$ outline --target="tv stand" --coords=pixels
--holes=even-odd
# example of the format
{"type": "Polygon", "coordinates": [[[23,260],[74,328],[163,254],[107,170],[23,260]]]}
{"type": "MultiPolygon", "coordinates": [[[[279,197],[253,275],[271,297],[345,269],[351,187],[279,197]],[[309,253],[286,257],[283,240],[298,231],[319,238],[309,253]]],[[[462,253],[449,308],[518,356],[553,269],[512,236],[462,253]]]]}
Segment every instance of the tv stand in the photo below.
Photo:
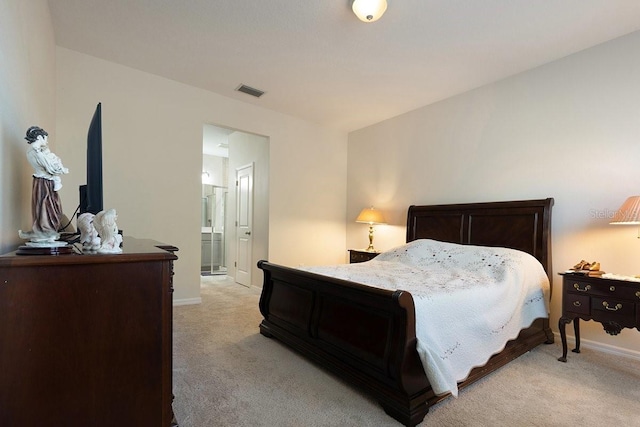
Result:
{"type": "Polygon", "coordinates": [[[19,256],[14,252],[0,257],[0,402],[0,424],[15,426],[116,426],[159,426],[168,427],[172,425],[172,279],[176,248],[150,240],[125,238],[122,254],[84,254],[19,256]]]}

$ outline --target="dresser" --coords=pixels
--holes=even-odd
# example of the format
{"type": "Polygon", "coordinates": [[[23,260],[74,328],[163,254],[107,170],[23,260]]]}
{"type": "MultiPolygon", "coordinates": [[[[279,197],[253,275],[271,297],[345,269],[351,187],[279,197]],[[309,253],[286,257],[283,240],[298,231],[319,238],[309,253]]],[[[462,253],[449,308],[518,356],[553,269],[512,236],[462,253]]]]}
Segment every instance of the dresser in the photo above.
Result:
{"type": "Polygon", "coordinates": [[[123,253],[117,254],[20,255],[12,253],[0,257],[0,424],[10,426],[170,426],[172,422],[172,279],[176,248],[149,240],[124,238],[123,253]]]}
{"type": "Polygon", "coordinates": [[[605,331],[611,335],[618,335],[623,328],[635,328],[640,330],[640,282],[591,277],[567,273],[562,273],[563,278],[562,297],[562,315],[559,320],[559,327],[563,348],[563,355],[558,360],[563,362],[567,361],[567,344],[565,327],[568,323],[573,322],[576,341],[576,345],[572,352],[580,353],[580,336],[579,319],[591,320],[601,323],[605,331]]]}
{"type": "Polygon", "coordinates": [[[369,261],[379,255],[379,252],[372,252],[364,250],[360,250],[350,249],[349,252],[349,257],[350,263],[357,263],[369,261]]]}

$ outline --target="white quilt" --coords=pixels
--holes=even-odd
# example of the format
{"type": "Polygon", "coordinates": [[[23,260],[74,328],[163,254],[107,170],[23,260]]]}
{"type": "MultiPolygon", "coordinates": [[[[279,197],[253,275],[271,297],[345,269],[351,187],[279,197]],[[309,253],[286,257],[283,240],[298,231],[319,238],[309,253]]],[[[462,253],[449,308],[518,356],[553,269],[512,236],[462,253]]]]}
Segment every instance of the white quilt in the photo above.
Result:
{"type": "Polygon", "coordinates": [[[383,253],[368,262],[344,265],[302,268],[308,271],[390,290],[403,290],[412,293],[416,311],[417,349],[427,376],[436,394],[450,393],[457,397],[457,383],[465,379],[474,367],[484,365],[492,355],[501,351],[509,340],[516,338],[521,329],[528,327],[535,319],[548,317],[549,281],[543,267],[533,256],[517,250],[453,244],[430,240],[418,240],[383,253]]]}

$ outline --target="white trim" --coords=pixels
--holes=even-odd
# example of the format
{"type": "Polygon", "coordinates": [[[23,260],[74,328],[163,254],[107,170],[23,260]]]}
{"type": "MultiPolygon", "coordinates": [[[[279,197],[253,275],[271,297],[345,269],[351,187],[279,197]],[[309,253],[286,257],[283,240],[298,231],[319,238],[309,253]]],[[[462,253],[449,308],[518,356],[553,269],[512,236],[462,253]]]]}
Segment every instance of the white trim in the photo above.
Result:
{"type": "MultiPolygon", "coordinates": [[[[606,353],[629,358],[635,360],[640,361],[640,351],[630,350],[632,349],[623,348],[581,338],[580,342],[581,344],[581,348],[586,348],[606,353]]],[[[569,351],[575,347],[575,337],[567,335],[567,340],[569,351]]],[[[554,332],[554,335],[558,343],[561,343],[560,333],[554,332]]]]}
{"type": "Polygon", "coordinates": [[[190,298],[173,300],[173,306],[191,305],[196,304],[201,304],[203,300],[199,297],[197,298],[190,298]]]}

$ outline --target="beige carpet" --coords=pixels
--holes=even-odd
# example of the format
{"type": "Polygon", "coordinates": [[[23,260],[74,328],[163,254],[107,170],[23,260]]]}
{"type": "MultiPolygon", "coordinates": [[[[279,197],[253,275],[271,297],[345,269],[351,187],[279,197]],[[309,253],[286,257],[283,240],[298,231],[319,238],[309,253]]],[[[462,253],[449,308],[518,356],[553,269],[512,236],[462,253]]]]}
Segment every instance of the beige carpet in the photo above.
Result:
{"type": "MultiPolygon", "coordinates": [[[[203,279],[201,305],[174,307],[174,410],[181,427],[246,426],[298,427],[303,426],[401,426],[386,414],[375,401],[297,354],[276,340],[264,337],[257,332],[261,316],[258,309],[260,289],[247,288],[214,276],[203,279]]],[[[569,353],[569,361],[565,364],[556,360],[561,353],[561,347],[557,344],[540,346],[481,381],[462,391],[457,399],[450,398],[432,407],[421,426],[603,426],[607,425],[640,426],[640,362],[584,349],[581,354],[569,353]]]]}

